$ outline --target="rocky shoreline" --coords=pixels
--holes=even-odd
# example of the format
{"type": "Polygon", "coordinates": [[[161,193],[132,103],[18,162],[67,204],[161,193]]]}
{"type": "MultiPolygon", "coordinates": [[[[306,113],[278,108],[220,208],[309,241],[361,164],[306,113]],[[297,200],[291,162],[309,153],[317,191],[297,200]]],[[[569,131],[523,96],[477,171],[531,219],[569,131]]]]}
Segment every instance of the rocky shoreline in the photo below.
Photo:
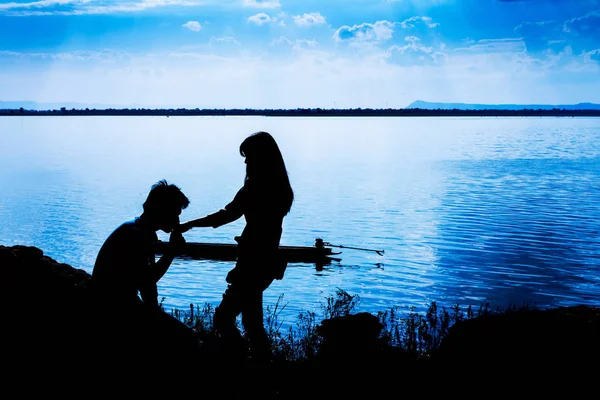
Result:
{"type": "MultiPolygon", "coordinates": [[[[469,319],[452,325],[436,351],[427,362],[416,362],[395,349],[378,346],[375,338],[381,329],[375,316],[365,313],[324,321],[318,327],[325,340],[319,355],[319,368],[335,370],[352,363],[356,368],[396,371],[405,369],[415,372],[453,371],[459,366],[462,371],[479,371],[504,365],[533,371],[543,369],[566,372],[577,366],[598,371],[600,356],[600,307],[576,306],[556,309],[515,311],[469,319]]],[[[57,359],[66,360],[73,365],[87,365],[96,343],[92,333],[92,317],[89,312],[89,284],[91,276],[85,271],[46,257],[40,248],[16,245],[11,247],[0,246],[0,265],[3,276],[2,285],[5,300],[3,352],[7,363],[17,369],[22,368],[29,373],[37,366],[50,364],[57,359]]],[[[192,360],[193,365],[201,365],[203,360],[192,360]]],[[[207,356],[206,362],[216,362],[207,356]]],[[[124,360],[130,355],[122,354],[124,360]]]]}

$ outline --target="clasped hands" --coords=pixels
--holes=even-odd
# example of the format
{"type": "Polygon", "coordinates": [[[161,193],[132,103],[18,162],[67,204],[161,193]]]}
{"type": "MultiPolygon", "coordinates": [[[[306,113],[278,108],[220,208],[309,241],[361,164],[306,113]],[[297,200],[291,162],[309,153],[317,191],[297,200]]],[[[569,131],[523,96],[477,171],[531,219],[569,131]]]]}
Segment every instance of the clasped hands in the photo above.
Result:
{"type": "Polygon", "coordinates": [[[174,230],[174,232],[177,232],[181,234],[186,232],[193,228],[190,222],[186,222],[178,225],[174,230]]]}

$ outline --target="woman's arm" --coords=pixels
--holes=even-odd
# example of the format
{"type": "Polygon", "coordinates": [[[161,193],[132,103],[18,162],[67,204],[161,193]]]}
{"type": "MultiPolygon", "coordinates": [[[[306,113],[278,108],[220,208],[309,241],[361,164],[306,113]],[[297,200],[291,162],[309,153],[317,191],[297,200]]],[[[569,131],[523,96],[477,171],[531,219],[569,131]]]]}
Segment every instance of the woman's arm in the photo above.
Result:
{"type": "Polygon", "coordinates": [[[181,224],[178,229],[181,233],[187,232],[189,230],[193,228],[206,227],[211,227],[216,228],[239,219],[243,214],[238,214],[231,212],[226,209],[221,209],[215,213],[207,215],[207,216],[189,221],[181,224]]]}
{"type": "Polygon", "coordinates": [[[182,234],[192,228],[205,227],[211,227],[216,228],[239,219],[243,215],[244,203],[243,196],[244,198],[244,192],[242,187],[238,192],[232,201],[222,209],[212,214],[180,224],[178,229],[182,234]]]}

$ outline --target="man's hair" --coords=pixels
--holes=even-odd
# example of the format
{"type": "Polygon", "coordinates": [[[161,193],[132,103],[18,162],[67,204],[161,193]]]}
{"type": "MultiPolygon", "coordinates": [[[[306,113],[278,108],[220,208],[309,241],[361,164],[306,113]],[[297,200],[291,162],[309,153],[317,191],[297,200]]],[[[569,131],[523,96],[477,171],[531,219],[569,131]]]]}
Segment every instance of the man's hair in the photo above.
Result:
{"type": "Polygon", "coordinates": [[[181,210],[185,209],[189,205],[190,201],[183,193],[179,187],[173,184],[169,184],[165,179],[159,181],[152,186],[147,198],[143,205],[144,212],[154,212],[166,209],[174,209],[178,208],[181,210]]]}

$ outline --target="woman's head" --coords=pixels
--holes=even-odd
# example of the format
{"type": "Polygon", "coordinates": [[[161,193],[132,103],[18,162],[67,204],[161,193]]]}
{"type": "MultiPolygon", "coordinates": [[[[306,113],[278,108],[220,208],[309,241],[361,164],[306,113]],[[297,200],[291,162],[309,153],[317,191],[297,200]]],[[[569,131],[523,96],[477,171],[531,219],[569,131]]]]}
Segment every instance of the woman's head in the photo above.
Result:
{"type": "Polygon", "coordinates": [[[278,145],[273,137],[268,132],[260,131],[249,135],[241,144],[239,150],[241,155],[245,157],[246,169],[246,182],[251,182],[264,189],[268,187],[272,194],[284,195],[276,197],[285,199],[284,203],[287,204],[286,213],[289,209],[293,200],[293,192],[289,180],[284,160],[278,145]]]}
{"type": "Polygon", "coordinates": [[[248,171],[248,177],[260,179],[266,178],[269,175],[280,174],[285,171],[285,166],[281,152],[274,138],[267,132],[260,131],[248,136],[241,144],[239,149],[240,153],[245,159],[248,171]]]}

